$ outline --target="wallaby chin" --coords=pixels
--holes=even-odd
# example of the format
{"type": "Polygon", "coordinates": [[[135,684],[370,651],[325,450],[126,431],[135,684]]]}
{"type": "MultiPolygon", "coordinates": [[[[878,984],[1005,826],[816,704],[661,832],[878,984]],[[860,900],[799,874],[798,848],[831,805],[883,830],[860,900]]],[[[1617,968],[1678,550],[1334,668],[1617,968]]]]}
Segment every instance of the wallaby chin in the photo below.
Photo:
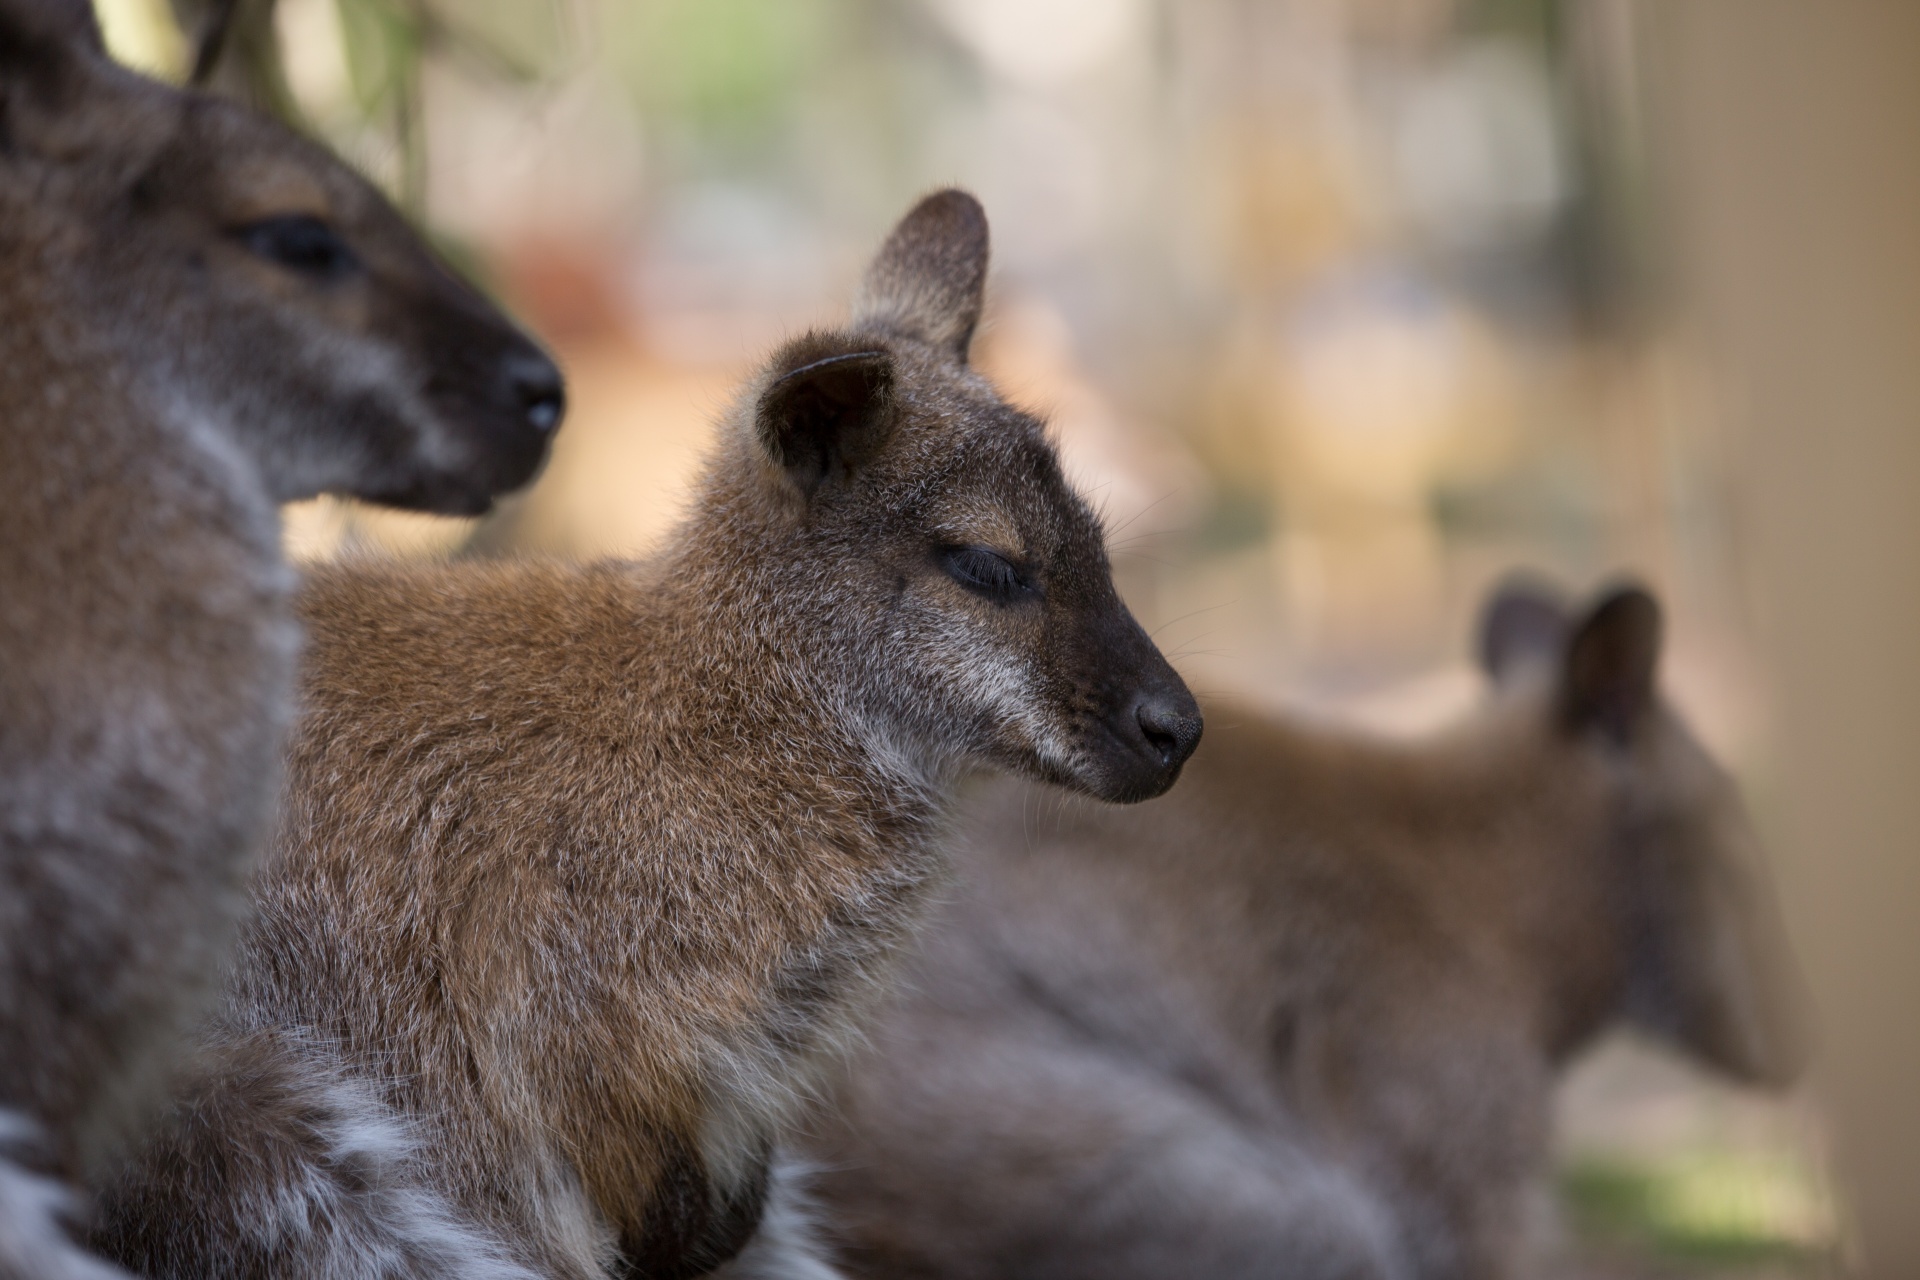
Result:
{"type": "MultiPolygon", "coordinates": [[[[1198,731],[1198,708],[1113,592],[1098,522],[1065,482],[1039,422],[1002,402],[963,362],[985,275],[985,220],[971,196],[945,191],[910,211],[876,258],[850,330],[806,334],[776,352],[722,424],[691,515],[654,561],[637,564],[348,565],[314,571],[301,600],[310,652],[278,843],[263,870],[221,1023],[312,1043],[325,1073],[363,1084],[419,1135],[416,1182],[541,1275],[588,1278],[616,1266],[652,1276],[700,1275],[740,1254],[737,1274],[812,1276],[821,1268],[755,1231],[788,1193],[774,1157],[780,1134],[861,1018],[945,864],[937,842],[951,783],[970,767],[1095,756],[1127,759],[1137,786],[1166,786],[1198,731]]],[[[203,1107],[180,1121],[108,1197],[103,1240],[156,1275],[191,1275],[218,1242],[250,1238],[250,1204],[312,1201],[330,1174],[313,1158],[263,1161],[258,1136],[203,1107]],[[207,1145],[207,1161],[241,1172],[227,1189],[190,1188],[166,1148],[187,1133],[207,1145]]],[[[303,1275],[313,1262],[295,1242],[267,1274],[303,1275]]],[[[208,1082],[214,1099],[247,1092],[237,1070],[208,1082]]]]}
{"type": "Polygon", "coordinates": [[[969,1278],[1007,1270],[1044,1280],[1330,1276],[1436,1280],[1533,1274],[1537,1239],[1529,1227],[1549,1169],[1552,1087],[1562,1066],[1609,1027],[1637,1023],[1703,1064],[1752,1081],[1793,1063],[1796,983],[1735,788],[1658,697],[1659,609],[1646,591],[1621,586],[1578,613],[1536,588],[1511,586],[1489,603],[1480,652],[1498,691],[1473,717],[1428,741],[1399,744],[1227,704],[1174,794],[1131,810],[1054,802],[1026,783],[977,787],[954,820],[955,892],[933,918],[803,1144],[838,1260],[853,1275],[969,1278]]]}
{"type": "MultiPolygon", "coordinates": [[[[234,105],[146,80],[109,61],[85,0],[0,0],[0,424],[10,496],[0,510],[0,1105],[27,1117],[44,1138],[47,1172],[68,1183],[110,1167],[154,1111],[178,1041],[216,984],[245,899],[242,885],[270,825],[299,645],[275,502],[324,488],[375,498],[396,484],[430,486],[432,505],[472,509],[532,474],[564,405],[557,369],[508,320],[452,276],[373,188],[308,141],[234,105]]],[[[35,1250],[11,1275],[62,1275],[57,1232],[30,1226],[44,1187],[0,1166],[0,1251],[35,1250]]]]}

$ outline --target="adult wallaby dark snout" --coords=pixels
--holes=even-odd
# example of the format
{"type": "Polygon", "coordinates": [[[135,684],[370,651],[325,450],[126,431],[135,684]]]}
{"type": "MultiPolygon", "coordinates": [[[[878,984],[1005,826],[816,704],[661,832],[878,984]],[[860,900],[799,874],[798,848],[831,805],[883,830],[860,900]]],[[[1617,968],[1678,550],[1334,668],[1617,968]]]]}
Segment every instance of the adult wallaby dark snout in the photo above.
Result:
{"type": "MultiPolygon", "coordinates": [[[[453,278],[374,190],[310,143],[229,103],[163,86],[113,65],[81,0],[0,0],[0,630],[0,1141],[10,1156],[37,1130],[47,1171],[72,1179],[107,1162],[151,1103],[175,1034],[220,966],[278,779],[299,633],[290,604],[294,579],[280,559],[277,503],[329,491],[435,511],[475,512],[532,475],[561,416],[561,381],[552,361],[473,291],[453,278]]],[[[0,1276],[57,1276],[87,1268],[62,1238],[48,1184],[0,1164],[0,1276]]]]}
{"type": "Polygon", "coordinates": [[[945,865],[938,838],[950,789],[969,771],[997,766],[1108,799],[1142,799],[1170,787],[1201,731],[1196,704],[1114,594],[1098,521],[1063,478],[1040,422],[1008,405],[965,362],[987,268],[986,218],[971,196],[948,190],[918,204],[881,248],[847,329],[801,336],[775,353],[723,422],[689,517],[650,562],[598,564],[345,565],[314,573],[303,602],[312,645],[282,824],[200,1073],[165,1132],[103,1199],[102,1248],[149,1276],[370,1277],[700,1275],[729,1258],[765,1218],[783,1234],[755,1242],[770,1275],[805,1276],[772,1153],[787,1119],[850,1034],[945,865]]]}
{"type": "Polygon", "coordinates": [[[6,213],[12,237],[34,236],[45,297],[37,302],[43,324],[84,316],[61,340],[85,342],[114,363],[119,378],[162,410],[189,414],[214,424],[244,453],[278,502],[330,491],[428,511],[473,514],[530,478],[563,414],[563,384],[554,363],[469,286],[456,278],[369,184],[308,141],[224,99],[172,90],[113,66],[100,51],[84,5],[15,0],[0,15],[0,71],[5,74],[6,213]]]}
{"type": "Polygon", "coordinates": [[[1476,714],[1427,742],[1387,742],[1246,707],[1211,705],[1209,737],[1177,793],[1124,813],[999,782],[963,811],[955,839],[961,893],[937,919],[820,1124],[818,1193],[855,1274],[971,1280],[1146,1280],[1169,1276],[1335,1280],[1505,1280],[1534,1271],[1527,1223],[1549,1155],[1551,1086],[1564,1063],[1609,1025],[1632,1024],[1741,1081],[1782,1084],[1803,1064],[1798,986],[1737,790],[1657,691],[1661,610],[1644,590],[1612,591],[1578,616],[1538,590],[1509,589],[1489,606],[1480,641],[1495,692],[1476,714]]]}

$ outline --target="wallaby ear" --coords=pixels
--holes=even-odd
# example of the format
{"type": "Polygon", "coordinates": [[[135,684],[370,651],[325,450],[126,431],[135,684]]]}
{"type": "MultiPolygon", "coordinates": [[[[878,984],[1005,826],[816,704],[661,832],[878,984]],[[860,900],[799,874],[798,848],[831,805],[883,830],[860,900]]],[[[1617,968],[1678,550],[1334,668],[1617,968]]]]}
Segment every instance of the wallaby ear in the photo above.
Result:
{"type": "Polygon", "coordinates": [[[1657,668],[1663,629],[1661,608],[1651,594],[1639,586],[1624,586],[1608,592],[1577,627],[1567,645],[1562,680],[1560,708],[1564,723],[1571,730],[1600,729],[1616,741],[1625,742],[1655,704],[1657,668]]]}
{"type": "Polygon", "coordinates": [[[52,60],[69,59],[76,55],[105,56],[104,43],[89,0],[0,0],[0,74],[10,78],[49,69],[52,60]]]}
{"type": "Polygon", "coordinates": [[[989,250],[987,219],[979,202],[968,193],[947,188],[923,198],[895,227],[866,273],[855,304],[855,326],[896,330],[942,349],[963,365],[981,313],[989,250]]]}
{"type": "Polygon", "coordinates": [[[1690,880],[1642,885],[1634,895],[1649,915],[1631,932],[1632,957],[1625,1012],[1631,1020],[1674,1047],[1742,1082],[1777,1087],[1789,1085],[1802,1073],[1810,1056],[1809,1001],[1769,884],[1755,866],[1722,857],[1711,859],[1690,880]]]}
{"type": "Polygon", "coordinates": [[[1481,667],[1496,683],[1508,680],[1528,665],[1552,661],[1562,653],[1572,621],[1561,595],[1543,582],[1527,577],[1514,577],[1503,583],[1483,606],[1478,633],[1478,657],[1481,667]]]}
{"type": "Polygon", "coordinates": [[[53,138],[48,129],[67,112],[87,84],[87,71],[107,56],[91,5],[85,0],[0,0],[0,151],[19,146],[32,153],[53,138]]]}
{"type": "Polygon", "coordinates": [[[852,473],[878,453],[891,432],[894,371],[892,356],[883,351],[856,351],[817,356],[817,343],[802,339],[797,354],[776,362],[776,368],[796,358],[805,362],[776,378],[762,393],[756,405],[755,426],[762,448],[802,495],[808,498],[824,484],[852,473]],[[807,359],[809,346],[816,347],[815,358],[807,359]]]}

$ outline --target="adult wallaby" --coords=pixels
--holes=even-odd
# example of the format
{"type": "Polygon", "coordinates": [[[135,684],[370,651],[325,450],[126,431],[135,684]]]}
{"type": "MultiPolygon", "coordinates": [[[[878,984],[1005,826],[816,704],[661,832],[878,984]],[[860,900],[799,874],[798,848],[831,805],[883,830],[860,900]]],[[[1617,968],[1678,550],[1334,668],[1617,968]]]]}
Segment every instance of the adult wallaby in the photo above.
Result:
{"type": "Polygon", "coordinates": [[[1743,1081],[1785,1082],[1800,1064],[1790,966],[1736,790],[1654,690],[1660,611],[1643,590],[1614,591],[1574,622],[1541,593],[1514,589],[1492,602],[1481,635],[1495,696],[1465,722],[1427,741],[1394,744],[1236,706],[1209,705],[1209,737],[1177,795],[1123,814],[998,784],[965,807],[956,839],[961,895],[935,923],[819,1125],[817,1194],[856,1275],[950,1278],[1498,1278],[1527,1270],[1529,1212],[1548,1159],[1550,1091],[1560,1066],[1607,1025],[1623,1019],[1743,1081]]]}
{"type": "Polygon", "coordinates": [[[847,1034],[945,862],[936,844],[948,790],[963,771],[994,765],[1115,801],[1143,800],[1170,787],[1201,733],[1197,705],[1113,592],[1098,522],[1065,482],[1038,421],[1005,405],[965,361],[986,275],[987,222],[971,196],[944,190],[912,209],[869,268],[850,329],[800,336],[777,352],[724,423],[689,518],[648,563],[347,566],[315,573],[303,601],[312,642],[288,800],[204,1073],[166,1137],[109,1197],[102,1244],[153,1277],[473,1274],[435,1256],[461,1223],[470,1254],[551,1277],[692,1276],[723,1262],[755,1228],[781,1123],[847,1034]],[[408,1166],[369,1187],[362,1161],[342,1158],[367,1127],[414,1145],[408,1166]]]}
{"type": "MultiPolygon", "coordinates": [[[[297,642],[292,576],[280,558],[277,503],[329,490],[434,511],[477,512],[531,475],[562,410],[556,367],[474,291],[455,280],[375,190],[311,144],[226,102],[150,82],[110,62],[84,0],[0,0],[0,724],[0,1108],[10,1150],[29,1122],[43,1133],[45,1171],[73,1178],[108,1157],[151,1096],[175,1034],[222,962],[253,850],[266,836],[291,707],[297,642]]],[[[0,1275],[56,1275],[60,1240],[47,1187],[16,1167],[0,1169],[0,1275]]]]}

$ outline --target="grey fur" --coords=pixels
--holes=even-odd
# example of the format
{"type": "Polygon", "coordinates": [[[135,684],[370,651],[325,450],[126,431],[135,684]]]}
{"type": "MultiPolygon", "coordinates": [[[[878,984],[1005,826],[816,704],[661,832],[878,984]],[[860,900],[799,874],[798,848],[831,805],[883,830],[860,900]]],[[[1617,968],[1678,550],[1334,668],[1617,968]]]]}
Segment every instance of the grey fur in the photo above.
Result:
{"type": "MultiPolygon", "coordinates": [[[[525,480],[545,445],[514,396],[549,363],[494,310],[448,276],[373,189],[309,143],[230,104],[189,95],[130,73],[106,59],[87,5],[70,0],[0,2],[0,531],[0,1106],[25,1114],[44,1138],[48,1172],[70,1181],[108,1165],[154,1107],[181,1027],[203,1005],[244,903],[243,880],[270,818],[300,633],[289,608],[295,579],[281,560],[276,502],[330,489],[439,509],[479,509],[500,488],[525,480]],[[285,214],[330,221],[359,264],[349,276],[321,282],[248,246],[245,228],[285,214]],[[422,390],[487,361],[526,360],[511,377],[451,395],[422,390]]],[[[13,1205],[39,1203],[25,1173],[0,1168],[13,1205]]]]}

